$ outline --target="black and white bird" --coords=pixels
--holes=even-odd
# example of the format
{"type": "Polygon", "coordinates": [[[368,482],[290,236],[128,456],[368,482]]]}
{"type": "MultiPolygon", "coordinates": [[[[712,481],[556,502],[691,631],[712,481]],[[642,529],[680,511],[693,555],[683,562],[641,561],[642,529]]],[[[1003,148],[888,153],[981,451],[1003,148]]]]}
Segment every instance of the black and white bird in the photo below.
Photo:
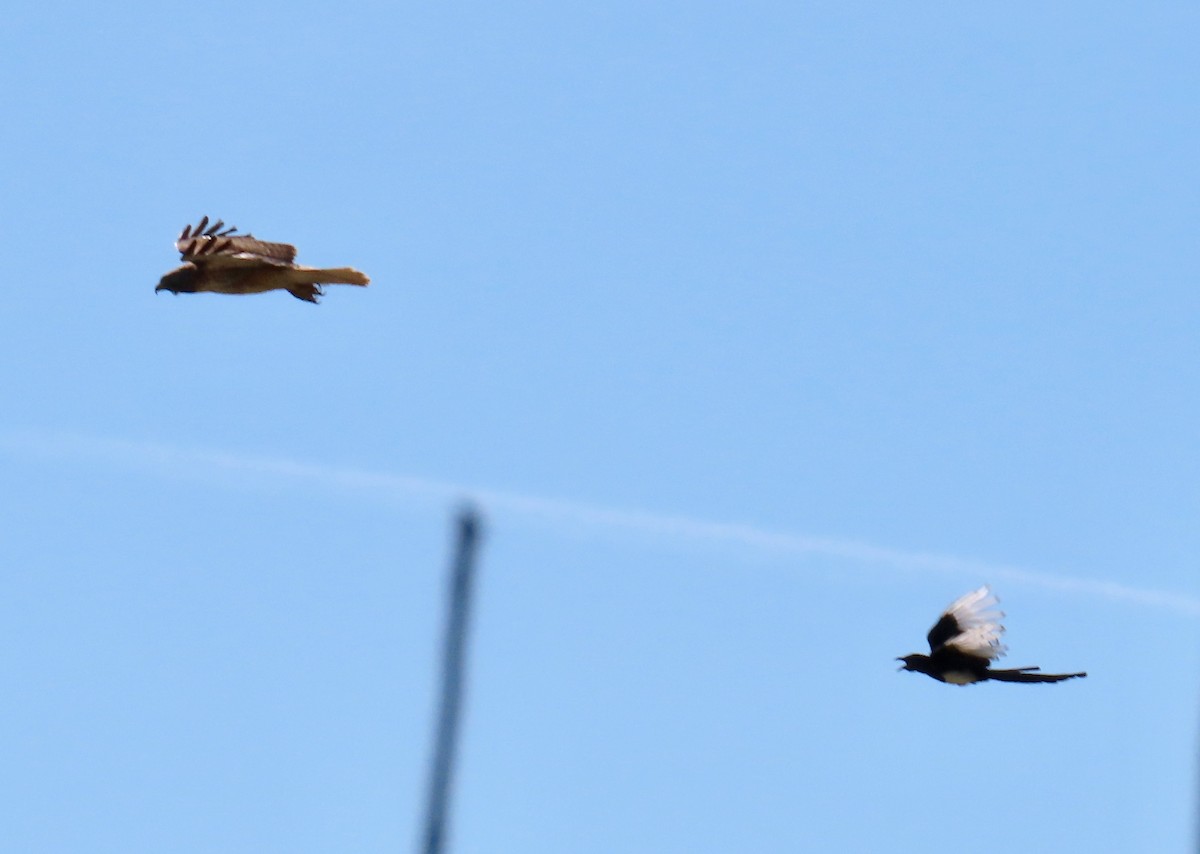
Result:
{"type": "Polygon", "coordinates": [[[901,670],[920,672],[945,683],[965,685],[988,680],[1031,683],[1058,682],[1068,679],[1087,677],[1085,672],[1062,674],[1041,674],[1038,667],[1026,667],[1011,669],[991,669],[990,664],[1005,653],[1006,647],[1000,642],[1005,627],[999,622],[1005,615],[997,610],[989,610],[999,602],[986,585],[959,598],[947,608],[927,635],[931,654],[911,654],[896,659],[904,662],[901,670]]]}

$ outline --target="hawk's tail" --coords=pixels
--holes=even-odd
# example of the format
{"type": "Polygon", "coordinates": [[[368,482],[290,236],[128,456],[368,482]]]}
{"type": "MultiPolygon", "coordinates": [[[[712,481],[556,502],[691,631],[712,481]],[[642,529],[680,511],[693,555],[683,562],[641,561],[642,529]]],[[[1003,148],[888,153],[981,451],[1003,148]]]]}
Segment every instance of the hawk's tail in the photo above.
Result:
{"type": "Polygon", "coordinates": [[[321,269],[298,267],[292,270],[290,274],[292,281],[304,284],[344,284],[364,286],[368,285],[370,280],[366,275],[352,268],[341,268],[321,269]]]}
{"type": "Polygon", "coordinates": [[[995,680],[1009,682],[1034,683],[1045,683],[1062,681],[1073,678],[1081,678],[1087,676],[1086,672],[1063,674],[1045,674],[1033,672],[1039,668],[1018,668],[1020,669],[996,670],[988,670],[988,677],[995,680]]]}
{"type": "Polygon", "coordinates": [[[369,283],[369,277],[354,268],[338,268],[322,269],[302,267],[295,267],[289,271],[290,286],[286,289],[298,299],[315,303],[322,294],[321,284],[345,284],[365,286],[369,283]]]}

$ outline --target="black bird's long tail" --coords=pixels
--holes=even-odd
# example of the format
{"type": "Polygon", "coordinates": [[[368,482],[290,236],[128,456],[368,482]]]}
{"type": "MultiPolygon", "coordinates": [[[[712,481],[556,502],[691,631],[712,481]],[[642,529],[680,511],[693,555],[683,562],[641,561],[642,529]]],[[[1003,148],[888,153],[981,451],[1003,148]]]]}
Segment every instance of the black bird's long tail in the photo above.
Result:
{"type": "Polygon", "coordinates": [[[1013,669],[993,670],[987,670],[988,678],[1000,681],[1026,683],[1048,683],[1062,681],[1073,678],[1082,678],[1087,676],[1086,672],[1063,674],[1049,674],[1035,673],[1041,668],[1035,667],[1025,667],[1013,669]]]}

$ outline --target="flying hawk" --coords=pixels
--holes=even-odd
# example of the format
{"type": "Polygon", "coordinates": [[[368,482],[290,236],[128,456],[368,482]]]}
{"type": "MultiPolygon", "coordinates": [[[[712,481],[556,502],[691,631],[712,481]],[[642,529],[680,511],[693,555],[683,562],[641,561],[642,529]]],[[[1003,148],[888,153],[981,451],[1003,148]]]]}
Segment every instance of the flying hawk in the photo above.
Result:
{"type": "Polygon", "coordinates": [[[279,289],[287,291],[298,299],[316,303],[323,292],[320,285],[333,283],[365,286],[370,282],[366,275],[349,267],[321,269],[294,264],[296,249],[293,245],[261,241],[248,234],[238,236],[234,227],[226,228],[221,220],[210,225],[207,215],[194,227],[186,225],[175,245],[185,263],[163,276],[155,290],[176,293],[209,292],[231,294],[253,294],[279,289]]]}
{"type": "Polygon", "coordinates": [[[920,672],[945,683],[964,685],[987,680],[1030,683],[1056,682],[1086,676],[1085,672],[1062,674],[1041,674],[1038,667],[992,670],[989,664],[1007,651],[1000,641],[1004,628],[999,621],[1004,616],[1003,612],[988,610],[998,602],[986,585],[959,598],[948,607],[927,635],[931,655],[912,654],[896,659],[905,663],[900,670],[920,672]]]}

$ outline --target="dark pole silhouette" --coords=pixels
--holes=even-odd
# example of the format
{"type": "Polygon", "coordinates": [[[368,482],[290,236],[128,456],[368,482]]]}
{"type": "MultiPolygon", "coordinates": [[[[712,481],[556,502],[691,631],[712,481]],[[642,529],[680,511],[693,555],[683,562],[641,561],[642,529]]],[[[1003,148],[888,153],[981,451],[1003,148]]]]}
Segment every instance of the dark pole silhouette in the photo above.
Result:
{"type": "Polygon", "coordinates": [[[424,854],[442,854],[447,834],[446,823],[462,697],[464,664],[474,566],[482,525],[479,513],[468,505],[460,511],[457,520],[457,544],[451,568],[450,600],[442,664],[442,686],[429,791],[428,809],[423,848],[424,854]]]}

